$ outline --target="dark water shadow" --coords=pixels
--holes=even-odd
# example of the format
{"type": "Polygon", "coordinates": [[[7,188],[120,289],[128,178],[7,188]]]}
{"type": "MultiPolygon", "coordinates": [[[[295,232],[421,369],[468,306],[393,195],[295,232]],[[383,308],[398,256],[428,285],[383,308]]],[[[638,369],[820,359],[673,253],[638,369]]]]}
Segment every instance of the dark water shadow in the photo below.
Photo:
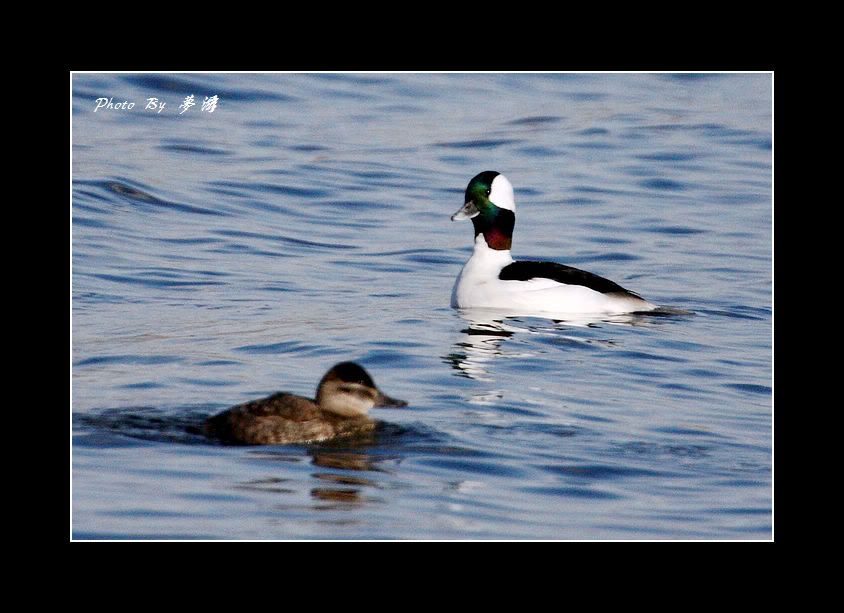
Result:
{"type": "Polygon", "coordinates": [[[83,413],[73,413],[73,427],[94,434],[110,433],[141,440],[192,445],[210,443],[209,439],[201,432],[204,421],[214,410],[210,409],[201,409],[193,408],[179,411],[169,410],[153,407],[128,407],[124,408],[110,408],[83,413]]]}
{"type": "Polygon", "coordinates": [[[169,409],[153,407],[110,408],[73,414],[73,428],[96,436],[88,444],[92,446],[106,446],[112,439],[95,435],[112,434],[139,440],[190,445],[230,446],[260,449],[296,448],[314,450],[350,450],[374,447],[393,448],[401,444],[401,439],[408,436],[410,440],[428,439],[431,435],[421,427],[406,427],[379,421],[374,431],[318,443],[278,445],[244,445],[227,443],[205,435],[203,429],[205,420],[219,411],[220,407],[204,405],[200,408],[169,409]]]}

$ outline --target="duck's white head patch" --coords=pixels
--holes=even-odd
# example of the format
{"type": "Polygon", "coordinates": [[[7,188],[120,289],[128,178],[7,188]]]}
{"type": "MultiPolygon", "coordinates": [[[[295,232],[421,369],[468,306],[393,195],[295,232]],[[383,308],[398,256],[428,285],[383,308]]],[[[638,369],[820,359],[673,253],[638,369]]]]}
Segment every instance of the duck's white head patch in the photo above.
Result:
{"type": "Polygon", "coordinates": [[[488,198],[495,206],[515,212],[514,191],[512,185],[504,175],[498,174],[493,180],[490,187],[491,190],[488,198]]]}

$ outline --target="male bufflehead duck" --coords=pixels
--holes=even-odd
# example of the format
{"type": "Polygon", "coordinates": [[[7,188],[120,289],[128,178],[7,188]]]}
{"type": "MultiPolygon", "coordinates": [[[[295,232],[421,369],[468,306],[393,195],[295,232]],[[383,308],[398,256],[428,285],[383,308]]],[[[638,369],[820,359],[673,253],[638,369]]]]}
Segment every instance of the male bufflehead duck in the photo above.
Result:
{"type": "Polygon", "coordinates": [[[616,314],[655,310],[657,306],[612,281],[588,272],[553,262],[529,261],[514,261],[510,252],[515,216],[514,188],[505,176],[495,171],[485,171],[474,177],[465,190],[465,205],[452,216],[452,220],[472,219],[475,236],[474,251],[457,278],[452,292],[451,306],[457,308],[487,307],[527,313],[536,312],[559,314],[616,314]]]}
{"type": "Polygon", "coordinates": [[[235,406],[207,420],[204,425],[204,434],[230,443],[251,444],[278,444],[319,442],[338,437],[371,432],[378,424],[366,414],[370,408],[387,406],[400,407],[408,403],[387,396],[378,389],[369,375],[362,367],[352,362],[343,362],[332,367],[319,382],[315,401],[282,391],[265,398],[235,406]]]}

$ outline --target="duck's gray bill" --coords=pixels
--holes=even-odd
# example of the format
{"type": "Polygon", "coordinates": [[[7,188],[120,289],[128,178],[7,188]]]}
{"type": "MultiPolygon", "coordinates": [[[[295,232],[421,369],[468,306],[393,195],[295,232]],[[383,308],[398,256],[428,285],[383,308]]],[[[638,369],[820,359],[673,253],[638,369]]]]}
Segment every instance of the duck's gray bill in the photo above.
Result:
{"type": "Polygon", "coordinates": [[[451,216],[451,220],[454,221],[468,219],[472,218],[479,214],[479,210],[473,201],[469,200],[455,213],[451,216]]]}
{"type": "Polygon", "coordinates": [[[407,406],[408,403],[406,401],[393,398],[386,395],[379,391],[379,395],[376,401],[375,406],[380,407],[402,407],[407,406]]]}

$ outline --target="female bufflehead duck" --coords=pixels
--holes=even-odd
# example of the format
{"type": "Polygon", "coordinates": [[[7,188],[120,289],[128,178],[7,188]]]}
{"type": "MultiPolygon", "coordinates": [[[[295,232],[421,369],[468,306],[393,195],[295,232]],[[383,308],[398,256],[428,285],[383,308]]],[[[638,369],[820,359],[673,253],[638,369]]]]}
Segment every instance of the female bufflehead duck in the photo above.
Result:
{"type": "Polygon", "coordinates": [[[204,425],[205,434],[230,443],[251,444],[278,444],[320,442],[337,437],[372,432],[378,423],[366,415],[371,407],[393,406],[397,407],[406,406],[407,402],[386,396],[375,385],[368,373],[360,366],[351,362],[343,362],[332,367],[319,382],[315,400],[283,392],[233,407],[207,420],[204,425]]]}
{"type": "Polygon", "coordinates": [[[638,295],[609,280],[588,272],[553,262],[529,261],[514,261],[510,252],[515,216],[515,207],[513,187],[504,175],[494,171],[485,171],[474,177],[465,190],[465,205],[452,216],[452,220],[472,219],[475,237],[473,254],[464,266],[455,283],[451,299],[451,307],[462,308],[487,307],[522,312],[537,312],[560,314],[616,314],[655,310],[657,306],[648,302],[638,295]]]}

